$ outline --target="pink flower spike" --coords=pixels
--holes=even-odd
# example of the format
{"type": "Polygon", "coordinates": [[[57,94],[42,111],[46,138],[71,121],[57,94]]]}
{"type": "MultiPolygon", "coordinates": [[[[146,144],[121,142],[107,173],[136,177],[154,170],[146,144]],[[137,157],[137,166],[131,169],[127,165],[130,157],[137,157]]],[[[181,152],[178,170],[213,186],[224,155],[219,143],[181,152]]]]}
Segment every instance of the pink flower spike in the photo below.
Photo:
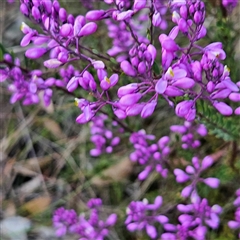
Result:
{"type": "Polygon", "coordinates": [[[207,185],[212,188],[218,188],[220,183],[220,180],[216,178],[210,178],[212,177],[208,178],[207,178],[202,181],[207,185]]]}

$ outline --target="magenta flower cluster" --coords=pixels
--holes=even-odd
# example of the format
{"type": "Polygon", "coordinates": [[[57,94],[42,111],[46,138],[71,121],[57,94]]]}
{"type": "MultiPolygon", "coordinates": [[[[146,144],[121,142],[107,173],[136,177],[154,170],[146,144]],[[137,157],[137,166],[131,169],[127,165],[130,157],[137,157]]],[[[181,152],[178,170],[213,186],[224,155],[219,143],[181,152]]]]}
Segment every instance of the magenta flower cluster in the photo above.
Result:
{"type": "Polygon", "coordinates": [[[210,156],[206,156],[201,162],[199,161],[198,157],[193,157],[192,160],[192,165],[194,166],[188,165],[184,171],[181,169],[176,168],[174,171],[174,175],[176,176],[176,181],[179,183],[184,183],[190,180],[191,184],[187,186],[183,189],[181,193],[182,197],[189,197],[192,191],[197,191],[197,183],[202,182],[212,188],[218,188],[220,183],[219,179],[217,178],[210,177],[205,179],[200,177],[203,171],[204,171],[208,168],[213,164],[213,160],[210,156]]]}
{"type": "Polygon", "coordinates": [[[110,227],[114,226],[117,220],[117,215],[113,214],[109,215],[105,221],[101,220],[100,214],[102,205],[102,200],[98,198],[94,199],[90,199],[87,205],[90,211],[89,217],[87,219],[84,214],[77,216],[77,213],[73,210],[67,210],[62,207],[58,209],[54,212],[53,219],[53,225],[56,230],[56,235],[59,237],[64,236],[68,233],[75,234],[79,235],[81,240],[90,240],[97,239],[102,240],[108,235],[110,227]]]}
{"type": "Polygon", "coordinates": [[[202,137],[206,136],[208,132],[204,124],[195,124],[191,122],[186,121],[185,120],[184,125],[172,125],[170,128],[171,131],[180,135],[181,139],[182,145],[181,145],[183,149],[196,148],[200,146],[201,144],[200,140],[197,139],[199,136],[202,137]]]}
{"type": "MultiPolygon", "coordinates": [[[[25,69],[18,58],[6,53],[1,61],[0,82],[8,82],[8,89],[12,95],[10,100],[11,104],[21,101],[25,105],[38,104],[42,102],[46,106],[50,105],[55,89],[71,94],[80,112],[76,119],[77,124],[90,123],[91,140],[94,145],[90,152],[91,156],[97,157],[104,153],[112,153],[114,148],[120,143],[121,135],[126,131],[130,132],[129,140],[135,150],[130,155],[130,160],[139,164],[142,169],[138,176],[139,181],[145,180],[155,170],[165,179],[171,174],[175,176],[177,183],[187,183],[180,193],[185,202],[177,205],[174,209],[179,213],[175,223],[171,223],[166,213],[159,209],[163,203],[162,196],[157,196],[151,205],[147,200],[131,202],[127,209],[126,228],[130,231],[145,231],[150,239],[159,238],[165,240],[189,239],[204,240],[209,228],[218,229],[222,208],[217,204],[210,206],[207,199],[201,197],[197,190],[200,182],[214,189],[219,187],[220,180],[213,177],[202,178],[202,174],[213,165],[213,160],[209,155],[202,158],[196,156],[192,158],[192,164],[188,164],[184,170],[177,168],[171,170],[170,156],[172,148],[172,134],[159,139],[143,130],[135,132],[120,121],[132,116],[149,117],[156,111],[159,99],[163,99],[175,112],[176,116],[185,120],[184,125],[172,125],[169,130],[180,135],[182,150],[195,149],[201,145],[200,138],[206,136],[208,132],[205,126],[194,122],[197,117],[201,121],[197,107],[198,101],[204,101],[211,105],[223,116],[240,115],[240,106],[236,106],[240,101],[240,82],[233,82],[230,76],[230,70],[223,62],[227,57],[221,42],[215,42],[202,46],[201,40],[206,36],[207,30],[204,24],[206,16],[205,3],[201,0],[168,0],[164,1],[148,0],[102,0],[103,9],[93,9],[94,1],[81,1],[89,10],[83,15],[72,16],[57,0],[20,0],[20,12],[39,28],[29,26],[22,22],[21,29],[24,35],[19,46],[26,47],[25,57],[35,60],[44,57],[43,66],[48,69],[58,69],[58,75],[45,78],[44,70],[34,69],[25,69]],[[111,47],[102,53],[88,45],[87,37],[95,37],[100,25],[105,23],[107,31],[106,35],[111,41],[111,47]],[[110,106],[113,112],[108,115],[102,113],[105,106],[110,106]],[[179,38],[185,38],[184,44],[179,43],[179,38]],[[167,13],[171,13],[171,19],[167,19],[167,13]],[[163,31],[171,27],[168,33],[163,31]]],[[[116,224],[117,214],[110,214],[106,219],[102,215],[102,199],[91,199],[88,203],[88,212],[79,216],[75,211],[62,208],[56,210],[53,217],[53,223],[58,238],[69,233],[76,234],[83,240],[106,239],[111,228],[116,224]]],[[[233,229],[240,229],[240,193],[238,189],[234,205],[237,207],[234,220],[228,222],[228,226],[233,229]]],[[[237,0],[222,0],[222,5],[229,11],[236,7],[237,0]]]]}
{"type": "Polygon", "coordinates": [[[168,221],[168,218],[164,215],[158,213],[158,211],[161,206],[163,201],[161,196],[157,196],[153,204],[149,204],[146,198],[142,201],[132,201],[129,205],[127,209],[127,218],[125,222],[127,228],[130,232],[146,230],[147,235],[152,239],[155,239],[158,235],[157,231],[154,225],[156,223],[158,223],[164,226],[168,221]]]}
{"type": "MultiPolygon", "coordinates": [[[[51,1],[37,0],[39,1],[21,0],[20,10],[27,17],[42,28],[42,33],[23,23],[21,28],[24,35],[20,45],[26,48],[31,42],[34,47],[29,48],[25,54],[28,58],[37,59],[49,53],[49,59],[44,61],[44,66],[48,68],[57,68],[63,66],[67,63],[78,60],[86,64],[83,69],[75,71],[65,84],[55,83],[50,83],[45,94],[51,100],[51,87],[59,84],[70,92],[80,88],[92,94],[96,100],[92,102],[86,99],[79,104],[82,114],[77,118],[77,122],[81,124],[88,122],[95,116],[98,111],[106,105],[111,105],[114,113],[120,120],[130,116],[140,115],[144,118],[151,116],[156,108],[159,97],[164,98],[175,111],[176,115],[184,118],[188,121],[192,121],[197,117],[196,102],[201,99],[209,102],[224,116],[235,114],[240,115],[240,106],[233,111],[232,107],[225,103],[224,99],[228,98],[228,101],[239,102],[240,98],[239,88],[240,83],[235,83],[231,80],[228,67],[223,65],[221,61],[225,59],[226,55],[220,42],[212,43],[204,47],[200,46],[197,42],[205,36],[207,31],[204,26],[205,16],[205,4],[200,0],[169,1],[165,3],[158,1],[134,1],[134,5],[128,0],[106,1],[106,9],[88,11],[85,16],[81,15],[75,16],[68,14],[66,9],[62,8],[57,0],[51,1]],[[98,27],[96,21],[103,21],[107,24],[109,37],[113,39],[113,47],[108,51],[108,55],[101,54],[82,44],[84,38],[95,33],[98,27]],[[121,71],[135,80],[129,84],[119,84],[119,71],[113,70],[113,74],[109,76],[106,65],[111,59],[109,55],[116,58],[120,65],[121,71]],[[168,10],[172,13],[172,21],[175,25],[167,35],[163,33],[159,35],[160,51],[153,44],[153,34],[154,28],[166,29],[167,23],[164,16],[168,10]],[[182,33],[188,41],[187,46],[181,46],[177,44],[177,39],[182,33]],[[109,93],[116,84],[117,90],[117,99],[109,93]],[[150,35],[146,36],[148,25],[142,22],[151,22],[150,35]],[[89,72],[91,67],[97,72],[98,80],[89,72]],[[154,66],[159,65],[160,74],[156,74],[154,66]],[[173,100],[177,97],[184,97],[175,104],[173,100]],[[160,55],[162,60],[160,65],[156,57],[160,55]],[[99,60],[93,58],[85,54],[86,51],[99,60]]],[[[12,89],[14,102],[23,98],[17,95],[23,95],[27,90],[19,91],[19,83],[18,78],[12,78],[7,72],[14,68],[13,64],[4,62],[9,67],[1,71],[4,79],[9,78],[13,81],[13,85],[17,85],[16,89],[12,89]]],[[[38,88],[32,83],[32,79],[22,77],[21,86],[30,84],[31,90],[24,104],[38,104],[38,88]]],[[[237,5],[228,1],[223,6],[237,5]]]]}
{"type": "Polygon", "coordinates": [[[91,138],[90,139],[93,143],[95,146],[94,148],[90,150],[90,155],[96,157],[102,154],[103,153],[112,153],[114,147],[118,145],[120,143],[120,139],[119,134],[124,131],[123,129],[119,127],[117,122],[115,121],[112,122],[111,126],[108,126],[106,122],[108,118],[107,115],[103,114],[98,114],[100,115],[95,116],[90,123],[91,138]]]}
{"type": "Polygon", "coordinates": [[[172,224],[165,224],[164,228],[166,232],[161,235],[161,239],[165,240],[190,239],[206,239],[207,227],[214,229],[218,228],[220,221],[219,215],[222,211],[222,208],[218,205],[209,206],[206,198],[202,199],[198,196],[196,192],[191,193],[191,200],[190,204],[178,204],[177,208],[181,213],[178,218],[179,224],[176,225],[172,224]]]}
{"type": "Polygon", "coordinates": [[[167,177],[168,171],[165,165],[168,159],[168,156],[170,152],[170,148],[168,144],[170,140],[168,136],[165,136],[161,138],[155,143],[150,144],[149,141],[151,141],[155,140],[155,136],[153,135],[147,135],[145,131],[141,130],[136,133],[131,134],[129,141],[133,144],[135,151],[130,154],[130,160],[134,162],[138,162],[140,165],[144,166],[144,170],[143,171],[139,173],[138,178],[140,180],[145,180],[151,172],[155,170],[165,178],[167,177]]]}

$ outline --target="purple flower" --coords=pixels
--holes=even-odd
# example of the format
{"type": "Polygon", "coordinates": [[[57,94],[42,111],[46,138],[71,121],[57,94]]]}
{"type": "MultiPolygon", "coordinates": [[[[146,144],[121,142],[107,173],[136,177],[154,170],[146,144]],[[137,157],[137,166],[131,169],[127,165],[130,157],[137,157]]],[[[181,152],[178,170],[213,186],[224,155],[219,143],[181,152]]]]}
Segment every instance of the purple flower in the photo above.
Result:
{"type": "Polygon", "coordinates": [[[196,113],[195,104],[193,100],[185,100],[177,104],[176,109],[175,107],[175,112],[177,116],[182,117],[183,117],[188,121],[193,121],[195,119],[196,113]]]}
{"type": "Polygon", "coordinates": [[[168,221],[167,217],[163,215],[158,215],[157,210],[161,207],[162,203],[162,197],[158,195],[155,199],[154,204],[148,204],[148,202],[145,198],[143,201],[133,201],[128,205],[127,212],[127,217],[125,221],[126,226],[128,230],[132,232],[135,231],[141,231],[145,229],[145,230],[147,234],[151,239],[155,239],[158,235],[157,231],[154,225],[157,222],[164,226],[168,221]],[[150,212],[151,214],[148,213],[150,212]]]}
{"type": "Polygon", "coordinates": [[[202,182],[212,188],[218,188],[220,183],[220,180],[216,178],[211,177],[207,178],[204,179],[200,177],[203,171],[204,171],[208,168],[213,164],[213,160],[210,156],[206,156],[202,161],[200,166],[199,159],[196,157],[192,157],[192,162],[193,166],[189,165],[185,168],[185,171],[182,170],[177,168],[174,170],[174,174],[176,177],[176,181],[179,183],[183,183],[189,181],[190,179],[192,183],[184,188],[180,194],[184,197],[189,197],[191,193],[195,191],[196,190],[196,186],[198,182],[202,182]]]}

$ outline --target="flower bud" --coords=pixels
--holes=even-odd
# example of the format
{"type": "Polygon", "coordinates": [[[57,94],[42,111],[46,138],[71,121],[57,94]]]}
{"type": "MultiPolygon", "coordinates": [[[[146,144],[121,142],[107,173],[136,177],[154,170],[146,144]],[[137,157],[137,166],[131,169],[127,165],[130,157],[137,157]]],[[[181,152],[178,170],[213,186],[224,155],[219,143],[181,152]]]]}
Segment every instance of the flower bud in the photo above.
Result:
{"type": "Polygon", "coordinates": [[[164,94],[170,97],[183,96],[184,94],[184,92],[178,88],[174,86],[168,86],[165,91],[164,94]]]}
{"type": "Polygon", "coordinates": [[[71,24],[65,23],[67,24],[63,24],[61,27],[60,32],[61,36],[66,37],[70,37],[72,33],[73,29],[73,26],[71,24]]]}
{"type": "Polygon", "coordinates": [[[120,119],[125,119],[127,117],[125,111],[124,111],[120,109],[116,109],[115,111],[114,109],[114,114],[120,119]]]}
{"type": "Polygon", "coordinates": [[[80,31],[85,24],[86,22],[84,17],[80,15],[78,16],[77,16],[74,22],[74,34],[75,38],[77,36],[79,36],[80,31]]]}
{"type": "Polygon", "coordinates": [[[20,11],[21,11],[23,15],[28,16],[29,15],[29,11],[27,5],[24,3],[23,2],[20,6],[20,11]]]}
{"type": "Polygon", "coordinates": [[[176,180],[178,183],[182,183],[187,181],[189,180],[189,176],[182,170],[177,168],[174,170],[174,175],[176,176],[176,180]]]}
{"type": "Polygon", "coordinates": [[[32,9],[32,15],[36,21],[39,21],[41,18],[41,14],[39,10],[36,6],[33,6],[32,9]]]}
{"type": "Polygon", "coordinates": [[[143,61],[139,63],[138,67],[138,71],[141,75],[142,74],[146,73],[146,66],[145,61],[144,63],[143,61]]]}
{"type": "Polygon", "coordinates": [[[44,55],[47,51],[47,49],[43,48],[31,48],[27,50],[25,54],[26,57],[33,59],[37,59],[44,55]]]}
{"type": "Polygon", "coordinates": [[[137,72],[136,71],[132,66],[127,60],[125,60],[121,62],[120,66],[121,68],[125,74],[133,77],[137,75],[137,72]]]}
{"type": "Polygon", "coordinates": [[[203,180],[204,183],[212,188],[218,188],[219,184],[220,184],[220,180],[219,179],[210,177],[211,178],[207,178],[203,180]]]}
{"type": "Polygon", "coordinates": [[[90,35],[96,32],[97,28],[97,24],[93,22],[90,22],[88,23],[82,27],[78,35],[80,37],[90,35]]]}
{"type": "Polygon", "coordinates": [[[232,108],[225,103],[223,102],[215,102],[213,105],[221,114],[225,116],[229,116],[232,115],[233,112],[232,108]]]}
{"type": "Polygon", "coordinates": [[[87,20],[92,21],[102,20],[103,19],[105,14],[105,10],[93,10],[88,12],[87,11],[86,18],[87,20]]]}
{"type": "Polygon", "coordinates": [[[188,31],[188,25],[185,19],[181,18],[180,19],[178,22],[179,30],[184,33],[187,33],[188,31]]]}
{"type": "Polygon", "coordinates": [[[60,8],[59,11],[59,19],[62,21],[60,22],[64,22],[63,23],[67,21],[67,13],[65,9],[64,8],[60,8]]]}
{"type": "Polygon", "coordinates": [[[207,86],[207,90],[209,93],[213,92],[214,88],[215,88],[215,84],[211,81],[209,82],[208,82],[207,86]]]}
{"type": "Polygon", "coordinates": [[[138,11],[146,7],[147,0],[136,0],[134,1],[133,10],[138,11]]]}
{"type": "Polygon", "coordinates": [[[50,59],[46,61],[43,62],[45,63],[43,63],[45,67],[50,68],[56,68],[63,64],[62,62],[57,59],[50,59]]]}
{"type": "Polygon", "coordinates": [[[141,104],[135,104],[131,106],[129,106],[126,110],[127,117],[128,116],[135,116],[141,113],[142,109],[144,108],[145,104],[139,103],[141,104]]]}
{"type": "Polygon", "coordinates": [[[138,175],[138,179],[142,181],[146,179],[151,171],[152,169],[152,167],[150,166],[146,166],[144,170],[138,175]]]}
{"type": "Polygon", "coordinates": [[[21,41],[20,46],[24,47],[28,45],[32,39],[35,34],[34,32],[30,32],[28,33],[23,37],[21,41]]]}
{"type": "Polygon", "coordinates": [[[187,114],[193,106],[194,102],[191,100],[186,100],[184,101],[183,101],[177,104],[175,111],[177,115],[177,116],[184,117],[186,114],[187,116],[187,114]]]}
{"type": "Polygon", "coordinates": [[[175,81],[172,85],[176,87],[179,87],[184,89],[188,89],[192,88],[195,84],[195,81],[194,80],[190,78],[185,77],[180,79],[179,79],[175,81]]]}
{"type": "Polygon", "coordinates": [[[161,77],[161,80],[160,78],[155,86],[155,89],[157,93],[162,94],[164,93],[166,89],[168,84],[167,80],[163,80],[161,77]]]}
{"type": "Polygon", "coordinates": [[[151,65],[153,65],[155,59],[157,54],[157,51],[155,47],[151,44],[149,44],[147,48],[147,50],[151,55],[151,65]]]}
{"type": "Polygon", "coordinates": [[[222,83],[226,86],[224,87],[226,87],[232,91],[234,92],[238,92],[239,90],[238,86],[233,82],[231,80],[228,76],[222,83]]]}
{"type": "Polygon", "coordinates": [[[124,95],[132,93],[138,90],[138,84],[136,83],[132,83],[130,84],[129,84],[119,88],[117,94],[119,98],[123,97],[124,95]]]}
{"type": "Polygon", "coordinates": [[[186,5],[184,5],[180,7],[180,14],[182,18],[187,19],[188,14],[188,10],[186,5]]]}
{"type": "Polygon", "coordinates": [[[221,89],[211,94],[211,98],[213,99],[217,99],[218,98],[223,99],[227,97],[228,97],[231,92],[231,90],[229,89],[221,89]]]}
{"type": "Polygon", "coordinates": [[[236,115],[240,115],[240,107],[239,107],[235,109],[234,114],[236,115]]]}
{"type": "Polygon", "coordinates": [[[121,98],[119,101],[120,104],[126,106],[130,106],[136,103],[142,98],[142,94],[140,93],[134,93],[130,94],[127,94],[122,97],[121,98]]]}
{"type": "Polygon", "coordinates": [[[73,92],[78,86],[78,78],[76,78],[75,76],[71,78],[66,87],[69,92],[73,92]]]}
{"type": "Polygon", "coordinates": [[[162,21],[161,16],[159,12],[154,12],[153,16],[152,17],[152,22],[153,26],[157,27],[160,26],[161,22],[162,21]]]}
{"type": "Polygon", "coordinates": [[[126,11],[124,11],[120,13],[117,14],[117,19],[115,20],[120,21],[121,21],[129,19],[134,13],[134,11],[130,10],[126,11]]]}
{"type": "Polygon", "coordinates": [[[154,100],[151,102],[146,104],[143,108],[141,112],[141,116],[142,118],[146,118],[152,115],[154,111],[157,104],[158,103],[154,100]]]}

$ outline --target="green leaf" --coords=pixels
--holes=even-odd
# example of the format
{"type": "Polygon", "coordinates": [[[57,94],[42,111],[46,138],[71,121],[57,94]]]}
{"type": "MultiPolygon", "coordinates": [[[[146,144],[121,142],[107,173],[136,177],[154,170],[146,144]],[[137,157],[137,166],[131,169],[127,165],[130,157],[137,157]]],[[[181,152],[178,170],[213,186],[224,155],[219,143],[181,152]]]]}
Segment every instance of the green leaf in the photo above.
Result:
{"type": "Polygon", "coordinates": [[[159,75],[160,74],[160,70],[159,66],[155,61],[153,65],[153,70],[156,75],[159,75]]]}
{"type": "Polygon", "coordinates": [[[92,49],[92,52],[95,54],[99,54],[99,51],[96,49],[92,49]]]}
{"type": "Polygon", "coordinates": [[[111,57],[110,60],[112,63],[117,64],[119,63],[114,59],[116,58],[111,57]]]}

